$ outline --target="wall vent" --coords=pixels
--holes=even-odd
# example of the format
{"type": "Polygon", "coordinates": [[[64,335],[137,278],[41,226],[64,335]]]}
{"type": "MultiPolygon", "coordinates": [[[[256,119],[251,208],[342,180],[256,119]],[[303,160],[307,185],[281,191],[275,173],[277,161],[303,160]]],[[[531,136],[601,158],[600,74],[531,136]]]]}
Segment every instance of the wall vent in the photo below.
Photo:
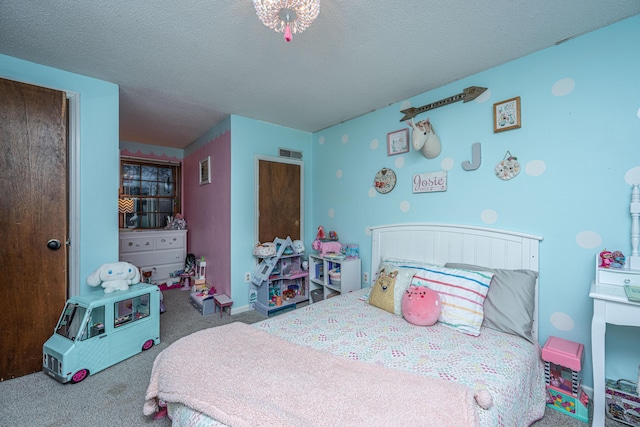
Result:
{"type": "Polygon", "coordinates": [[[283,148],[279,148],[279,156],[293,159],[302,160],[302,153],[303,152],[294,150],[283,148]]]}

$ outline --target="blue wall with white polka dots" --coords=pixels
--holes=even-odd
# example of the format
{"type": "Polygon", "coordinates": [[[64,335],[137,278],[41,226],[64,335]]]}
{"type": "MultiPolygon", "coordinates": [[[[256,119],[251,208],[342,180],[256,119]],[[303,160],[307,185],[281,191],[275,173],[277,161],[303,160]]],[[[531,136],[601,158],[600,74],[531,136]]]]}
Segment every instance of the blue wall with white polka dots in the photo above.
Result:
{"type": "MultiPolygon", "coordinates": [[[[630,253],[630,225],[629,204],[632,184],[640,182],[640,17],[635,17],[381,109],[313,134],[312,160],[312,217],[306,228],[309,241],[320,224],[328,231],[335,230],[343,243],[358,243],[363,261],[363,271],[370,270],[370,226],[395,223],[418,222],[456,223],[515,230],[544,237],[540,247],[540,288],[539,337],[541,345],[552,335],[586,344],[586,356],[583,383],[592,386],[590,331],[593,304],[587,293],[594,276],[596,254],[604,248],[630,253]],[[416,107],[455,95],[472,86],[487,87],[486,91],[473,101],[453,103],[418,115],[416,121],[429,118],[442,143],[442,153],[431,161],[411,147],[410,152],[388,156],[386,134],[409,127],[400,121],[402,109],[416,107]],[[494,133],[493,116],[494,104],[520,96],[521,127],[494,133]],[[413,193],[413,175],[445,171],[447,178],[446,192],[413,193]],[[522,170],[514,179],[504,181],[496,177],[495,166],[509,154],[517,158],[522,170]],[[385,195],[374,190],[374,176],[382,168],[392,169],[398,178],[395,188],[385,195]],[[481,163],[479,168],[468,172],[460,165],[472,159],[472,144],[481,143],[481,163]]],[[[609,327],[607,338],[607,376],[611,378],[635,378],[640,360],[640,332],[631,328],[609,327]]]]}

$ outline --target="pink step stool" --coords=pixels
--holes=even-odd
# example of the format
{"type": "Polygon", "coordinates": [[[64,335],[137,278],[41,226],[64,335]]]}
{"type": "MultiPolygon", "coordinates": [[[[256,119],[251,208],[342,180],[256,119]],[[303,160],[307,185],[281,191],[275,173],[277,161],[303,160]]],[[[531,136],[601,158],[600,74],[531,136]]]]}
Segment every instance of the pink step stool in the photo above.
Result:
{"type": "Polygon", "coordinates": [[[214,297],[214,314],[216,310],[216,306],[220,308],[220,317],[222,317],[224,310],[225,307],[229,307],[229,315],[231,315],[231,307],[233,303],[233,301],[225,294],[216,294],[214,297]]]}

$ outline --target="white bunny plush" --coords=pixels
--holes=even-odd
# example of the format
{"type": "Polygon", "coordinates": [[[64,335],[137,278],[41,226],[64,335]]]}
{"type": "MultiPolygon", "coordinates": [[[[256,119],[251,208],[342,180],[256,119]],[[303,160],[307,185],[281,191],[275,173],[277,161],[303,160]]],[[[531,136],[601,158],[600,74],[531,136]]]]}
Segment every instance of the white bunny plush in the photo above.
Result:
{"type": "Polygon", "coordinates": [[[140,279],[140,274],[138,268],[127,262],[105,263],[87,277],[87,284],[94,287],[101,285],[104,289],[104,293],[109,293],[121,290],[128,290],[130,285],[139,283],[140,279]]]}

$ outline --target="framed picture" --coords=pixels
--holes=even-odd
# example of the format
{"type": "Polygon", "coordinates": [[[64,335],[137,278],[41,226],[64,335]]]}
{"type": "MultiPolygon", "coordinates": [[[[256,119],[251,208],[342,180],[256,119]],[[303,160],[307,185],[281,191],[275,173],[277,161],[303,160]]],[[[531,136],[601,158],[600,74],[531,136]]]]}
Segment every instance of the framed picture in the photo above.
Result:
{"type": "Polygon", "coordinates": [[[389,156],[404,153],[409,152],[409,128],[403,129],[388,133],[387,136],[388,154],[389,156]]]}
{"type": "Polygon", "coordinates": [[[516,97],[500,102],[494,104],[494,133],[513,129],[520,128],[521,126],[520,97],[516,97]]]}
{"type": "Polygon", "coordinates": [[[209,155],[208,157],[204,159],[199,162],[199,184],[202,185],[211,183],[210,157],[209,155]]]}

